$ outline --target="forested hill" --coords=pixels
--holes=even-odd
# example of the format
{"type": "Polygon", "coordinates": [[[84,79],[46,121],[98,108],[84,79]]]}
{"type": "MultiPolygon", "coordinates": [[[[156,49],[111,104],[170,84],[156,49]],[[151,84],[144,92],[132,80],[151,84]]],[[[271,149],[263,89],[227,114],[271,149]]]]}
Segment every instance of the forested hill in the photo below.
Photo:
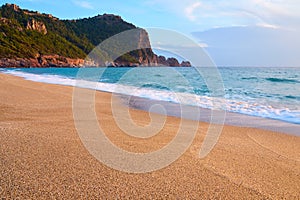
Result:
{"type": "MultiPolygon", "coordinates": [[[[91,51],[96,46],[106,39],[120,32],[136,28],[133,24],[126,22],[119,16],[109,14],[99,15],[94,17],[74,20],[61,20],[49,14],[43,14],[36,12],[22,9],[14,4],[5,4],[0,9],[0,67],[62,67],[79,66],[83,65],[84,59],[91,51]]],[[[180,66],[177,60],[173,58],[169,59],[155,55],[151,49],[143,49],[128,53],[118,58],[113,64],[117,66],[146,65],[150,63],[159,65],[180,66]]],[[[143,32],[138,39],[150,44],[146,31],[141,31],[143,32]]],[[[187,65],[190,63],[184,62],[183,65],[187,65]]]]}

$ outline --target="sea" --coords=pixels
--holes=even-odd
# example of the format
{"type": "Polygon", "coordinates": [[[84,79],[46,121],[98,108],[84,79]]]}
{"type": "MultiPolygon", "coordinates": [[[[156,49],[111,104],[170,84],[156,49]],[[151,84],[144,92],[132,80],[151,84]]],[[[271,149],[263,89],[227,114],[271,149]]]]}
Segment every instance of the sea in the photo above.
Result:
{"type": "Polygon", "coordinates": [[[115,68],[16,68],[0,69],[1,73],[9,74],[21,77],[28,80],[53,84],[73,86],[78,86],[78,80],[96,83],[97,87],[92,89],[115,93],[135,99],[135,103],[129,105],[139,109],[149,109],[148,102],[162,102],[169,110],[169,115],[180,116],[179,104],[189,106],[191,110],[196,107],[201,109],[202,113],[201,117],[197,120],[210,121],[210,110],[222,110],[227,112],[225,123],[233,125],[264,128],[264,129],[297,135],[300,135],[300,68],[282,67],[218,67],[213,69],[209,67],[205,68],[183,67],[170,68],[172,67],[125,67],[115,68]],[[215,74],[219,77],[217,80],[222,95],[215,96],[210,86],[214,80],[215,74]]]}

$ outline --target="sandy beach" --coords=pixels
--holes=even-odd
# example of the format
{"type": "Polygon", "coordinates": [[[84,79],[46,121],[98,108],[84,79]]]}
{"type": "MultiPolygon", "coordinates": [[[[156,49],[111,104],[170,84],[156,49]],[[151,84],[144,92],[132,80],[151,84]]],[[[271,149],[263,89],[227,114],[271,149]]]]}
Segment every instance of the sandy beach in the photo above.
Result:
{"type": "MultiPolygon", "coordinates": [[[[10,199],[146,199],[295,199],[300,199],[300,137],[252,128],[235,127],[226,125],[217,144],[207,157],[200,159],[198,154],[208,128],[208,124],[200,122],[196,137],[188,150],[176,161],[164,169],[148,173],[136,174],[114,170],[101,163],[90,154],[83,145],[77,133],[74,123],[72,109],[72,87],[47,84],[28,81],[21,78],[8,75],[0,74],[0,197],[10,199]]],[[[97,92],[96,97],[96,106],[97,116],[101,116],[100,124],[110,140],[119,147],[134,152],[145,152],[154,151],[161,148],[169,142],[177,131],[181,119],[169,116],[165,125],[159,134],[148,139],[139,139],[126,135],[119,129],[112,116],[111,105],[111,93],[97,92]]],[[[144,111],[131,109],[130,113],[136,124],[145,125],[149,123],[149,113],[144,111]]]]}

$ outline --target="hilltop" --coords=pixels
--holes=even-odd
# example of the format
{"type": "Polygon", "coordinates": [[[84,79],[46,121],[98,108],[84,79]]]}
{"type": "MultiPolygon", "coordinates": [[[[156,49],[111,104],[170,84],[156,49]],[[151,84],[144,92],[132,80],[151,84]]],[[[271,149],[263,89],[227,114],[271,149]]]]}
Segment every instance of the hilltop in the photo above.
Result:
{"type": "MultiPolygon", "coordinates": [[[[137,28],[136,26],[123,20],[120,16],[109,14],[98,15],[94,17],[72,20],[62,20],[49,14],[40,13],[36,11],[25,10],[14,4],[5,4],[0,9],[0,67],[75,67],[82,66],[84,62],[84,58],[99,44],[106,39],[114,35],[124,31],[137,28]]],[[[181,64],[174,58],[167,59],[162,56],[158,56],[150,49],[142,49],[127,53],[116,59],[111,65],[116,66],[164,65],[169,66],[190,66],[189,62],[184,62],[181,64]]],[[[137,38],[138,42],[142,42],[150,45],[149,37],[145,30],[141,29],[140,33],[137,38]]],[[[100,65],[103,66],[105,62],[93,64],[96,66],[100,65]]]]}

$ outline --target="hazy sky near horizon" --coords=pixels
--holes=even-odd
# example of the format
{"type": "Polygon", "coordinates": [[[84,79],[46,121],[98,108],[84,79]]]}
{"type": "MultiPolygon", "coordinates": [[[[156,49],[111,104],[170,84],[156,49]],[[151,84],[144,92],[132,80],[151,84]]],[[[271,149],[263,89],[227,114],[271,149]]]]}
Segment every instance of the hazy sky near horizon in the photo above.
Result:
{"type": "Polygon", "coordinates": [[[120,15],[125,20],[143,28],[153,27],[164,28],[174,30],[196,38],[197,42],[202,44],[218,65],[243,65],[272,66],[277,65],[296,66],[300,66],[300,61],[294,57],[299,51],[300,47],[297,36],[300,29],[300,0],[242,0],[238,1],[226,0],[146,0],[142,1],[138,0],[131,0],[127,1],[113,0],[106,1],[102,0],[50,0],[14,0],[6,1],[0,0],[1,4],[8,3],[13,3],[17,4],[22,8],[39,11],[45,13],[50,13],[62,19],[74,19],[94,16],[98,14],[109,13],[120,15]],[[256,58],[257,51],[243,51],[249,47],[249,39],[253,41],[252,48],[260,49],[259,53],[263,52],[264,58],[249,64],[249,53],[253,53],[250,58],[256,58]],[[277,53],[269,53],[275,48],[282,48],[282,51],[277,51],[277,53]],[[280,56],[280,64],[272,58],[280,56]],[[242,33],[246,36],[242,38],[234,36],[242,33]],[[231,37],[224,37],[224,34],[231,34],[231,37]],[[262,45],[260,44],[267,39],[267,44],[262,45]],[[215,37],[208,36],[207,32],[215,37]],[[238,62],[235,58],[239,57],[238,62]],[[280,45],[277,44],[280,39],[280,45]],[[254,36],[257,40],[253,40],[254,36]],[[238,32],[236,27],[239,27],[238,32]]]}

